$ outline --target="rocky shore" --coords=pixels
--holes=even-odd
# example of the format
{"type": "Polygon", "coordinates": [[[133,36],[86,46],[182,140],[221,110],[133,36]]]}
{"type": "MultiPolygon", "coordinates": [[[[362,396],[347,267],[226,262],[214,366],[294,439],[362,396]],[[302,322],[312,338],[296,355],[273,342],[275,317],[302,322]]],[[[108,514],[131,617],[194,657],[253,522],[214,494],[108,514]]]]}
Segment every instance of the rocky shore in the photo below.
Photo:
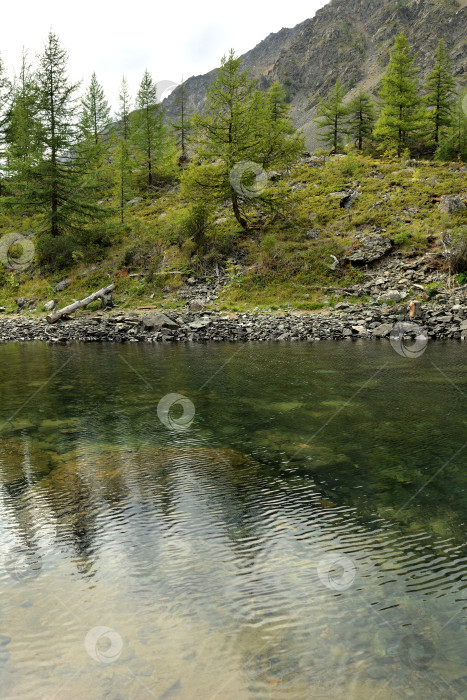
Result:
{"type": "Polygon", "coordinates": [[[462,290],[440,302],[422,304],[419,318],[410,318],[408,303],[385,305],[338,303],[334,309],[314,313],[288,312],[282,315],[259,313],[230,314],[208,310],[197,312],[185,310],[180,311],[140,313],[97,312],[88,317],[62,320],[50,326],[46,320],[16,316],[0,318],[0,342],[14,341],[19,342],[42,341],[54,343],[87,342],[195,342],[298,341],[336,340],[358,338],[387,338],[396,324],[402,322],[417,324],[430,339],[442,340],[446,339],[463,340],[467,338],[467,290],[462,290]]]}

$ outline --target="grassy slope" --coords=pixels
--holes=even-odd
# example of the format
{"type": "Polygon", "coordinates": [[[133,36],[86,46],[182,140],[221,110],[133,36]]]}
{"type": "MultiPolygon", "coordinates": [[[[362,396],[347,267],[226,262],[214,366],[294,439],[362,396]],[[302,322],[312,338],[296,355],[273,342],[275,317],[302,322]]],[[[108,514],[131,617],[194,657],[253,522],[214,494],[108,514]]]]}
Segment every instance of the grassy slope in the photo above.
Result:
{"type": "MultiPolygon", "coordinates": [[[[126,208],[126,229],[100,259],[81,261],[70,269],[45,277],[34,267],[20,274],[0,269],[0,302],[10,313],[16,310],[15,298],[22,297],[35,300],[38,313],[43,312],[45,302],[54,298],[60,307],[114,281],[117,286],[115,297],[119,308],[127,309],[145,305],[175,307],[184,304],[176,295],[188,275],[214,275],[215,266],[228,271],[230,281],[216,302],[218,308],[236,311],[255,308],[275,310],[285,306],[300,309],[320,308],[325,297],[329,300],[329,291],[313,288],[318,286],[345,287],[360,281],[361,271],[348,265],[331,272],[331,254],[342,260],[345,252],[355,241],[355,235],[380,227],[395,240],[399,248],[408,254],[440,249],[440,235],[466,223],[465,211],[452,215],[441,214],[436,205],[426,203],[430,194],[467,194],[467,177],[455,164],[422,163],[410,168],[405,163],[376,161],[366,157],[350,155],[345,158],[330,161],[323,167],[297,166],[279,185],[292,188],[289,211],[285,218],[271,218],[246,237],[227,207],[220,207],[213,215],[207,234],[206,252],[201,259],[194,257],[193,241],[183,239],[179,225],[188,204],[181,200],[177,187],[162,190],[157,197],[126,208]],[[339,197],[329,197],[330,193],[359,185],[361,195],[348,212],[339,208],[339,197]],[[71,280],[70,286],[61,293],[54,292],[54,284],[65,276],[71,280]],[[319,239],[310,240],[306,235],[308,229],[320,229],[319,239]]],[[[4,216],[0,221],[0,236],[11,231],[32,231],[35,222],[27,218],[12,220],[4,216]]],[[[331,295],[331,302],[340,298],[337,292],[331,295]]]]}

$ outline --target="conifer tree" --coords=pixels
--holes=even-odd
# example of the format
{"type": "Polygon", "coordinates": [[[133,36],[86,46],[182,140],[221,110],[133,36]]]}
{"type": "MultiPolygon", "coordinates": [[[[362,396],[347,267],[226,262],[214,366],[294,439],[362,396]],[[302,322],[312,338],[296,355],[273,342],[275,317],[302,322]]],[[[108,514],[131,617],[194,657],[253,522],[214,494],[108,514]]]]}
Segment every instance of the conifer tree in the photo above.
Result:
{"type": "Polygon", "coordinates": [[[30,64],[28,58],[27,52],[23,49],[20,71],[14,82],[6,132],[6,151],[9,172],[13,181],[12,188],[14,194],[24,193],[31,184],[30,174],[32,165],[41,160],[44,148],[42,143],[41,124],[38,116],[39,108],[39,95],[38,86],[30,64]]]}
{"type": "Polygon", "coordinates": [[[228,57],[224,56],[216,78],[208,88],[206,105],[203,115],[194,115],[194,151],[199,165],[193,161],[182,175],[183,190],[187,196],[207,201],[230,200],[235,218],[244,229],[249,228],[245,211],[253,201],[260,203],[267,178],[262,166],[282,165],[295,157],[293,147],[288,153],[284,142],[289,139],[287,119],[279,114],[279,97],[274,89],[275,99],[265,97],[257,88],[256,81],[250,78],[248,72],[241,67],[241,61],[231,49],[228,57]],[[276,123],[272,125],[274,103],[276,107],[276,123]],[[254,174],[255,180],[252,186],[243,179],[250,181],[254,174]]]}
{"type": "Polygon", "coordinates": [[[79,133],[79,143],[77,149],[77,156],[80,160],[88,185],[93,187],[96,197],[105,191],[109,185],[109,178],[111,181],[111,170],[109,161],[112,135],[112,122],[110,114],[110,107],[106,99],[103,88],[99,83],[94,72],[88,87],[81,101],[79,113],[78,129],[79,133]]]}
{"type": "Polygon", "coordinates": [[[119,95],[119,109],[116,116],[117,124],[113,147],[113,166],[115,182],[118,197],[120,213],[120,220],[123,225],[124,222],[124,210],[125,202],[131,197],[132,191],[132,161],[130,147],[131,128],[130,111],[130,97],[126,77],[124,76],[122,80],[119,95]]]}
{"type": "Polygon", "coordinates": [[[38,102],[37,119],[39,123],[38,134],[38,147],[39,157],[31,159],[25,165],[22,176],[31,184],[12,201],[15,206],[25,207],[38,215],[40,222],[40,231],[44,236],[39,242],[39,252],[43,260],[52,263],[56,251],[63,249],[63,245],[52,241],[73,232],[80,232],[85,224],[95,219],[99,214],[99,209],[90,203],[90,194],[82,178],[82,171],[75,157],[77,141],[76,126],[76,92],[79,84],[70,83],[66,71],[67,53],[61,46],[56,35],[50,32],[43,52],[40,56],[37,77],[38,102]]]}
{"type": "Polygon", "coordinates": [[[8,120],[8,104],[10,92],[10,83],[6,74],[1,56],[0,57],[0,196],[2,195],[4,190],[3,183],[4,175],[7,167],[6,164],[6,132],[8,120]]]}
{"type": "Polygon", "coordinates": [[[415,57],[411,51],[407,38],[403,32],[396,36],[394,47],[391,52],[388,68],[383,78],[380,93],[382,101],[382,107],[375,126],[374,135],[388,145],[396,148],[399,157],[403,149],[409,145],[409,141],[423,130],[426,120],[426,116],[417,89],[417,70],[414,64],[415,57]]]}
{"type": "Polygon", "coordinates": [[[262,150],[261,163],[264,168],[269,168],[272,164],[276,167],[286,166],[294,162],[300,153],[304,152],[304,141],[301,134],[296,133],[289,116],[289,107],[285,101],[285,92],[281,84],[276,80],[263,97],[264,101],[264,117],[259,120],[260,133],[262,140],[261,146],[262,150]]]}
{"type": "Polygon", "coordinates": [[[346,108],[343,101],[346,91],[339,77],[335,85],[326,98],[319,103],[317,110],[318,131],[322,131],[321,140],[337,150],[341,144],[341,137],[345,132],[346,108]]]}
{"type": "Polygon", "coordinates": [[[455,100],[455,95],[456,83],[453,76],[452,63],[447,54],[444,44],[444,40],[442,38],[439,42],[434,67],[427,79],[426,86],[428,93],[426,97],[426,103],[430,110],[428,116],[431,134],[429,134],[437,148],[440,140],[440,135],[445,129],[451,125],[455,100]]]}
{"type": "Polygon", "coordinates": [[[81,110],[79,122],[80,136],[82,144],[86,151],[86,157],[92,161],[97,163],[101,162],[108,150],[107,146],[109,133],[112,123],[110,115],[110,107],[105,97],[104,90],[97,80],[95,72],[92,75],[90,83],[81,102],[81,110]]]}
{"type": "Polygon", "coordinates": [[[241,59],[231,50],[228,57],[224,56],[216,78],[208,87],[206,108],[202,115],[196,113],[194,120],[196,139],[196,155],[203,166],[196,168],[193,164],[184,172],[183,179],[185,187],[190,189],[192,195],[217,199],[230,199],[235,217],[243,228],[247,228],[247,221],[241,211],[240,193],[232,184],[230,176],[235,165],[241,162],[255,161],[260,151],[261,138],[258,125],[259,107],[255,94],[257,90],[255,81],[250,78],[247,71],[241,69],[241,59]],[[210,167],[215,161],[218,166],[210,167]]]}
{"type": "Polygon", "coordinates": [[[40,139],[40,124],[38,123],[39,95],[37,82],[32,70],[32,66],[29,62],[27,52],[23,50],[19,74],[15,78],[12,93],[12,97],[7,129],[8,157],[10,162],[14,161],[27,162],[33,153],[37,152],[37,143],[40,139]]]}
{"type": "Polygon", "coordinates": [[[371,97],[361,91],[348,103],[346,109],[347,115],[348,133],[350,137],[361,152],[363,148],[364,141],[369,140],[372,134],[375,122],[375,111],[371,97]]]}
{"type": "Polygon", "coordinates": [[[167,139],[167,130],[164,124],[164,111],[157,98],[157,87],[148,71],[146,70],[141,81],[136,98],[136,110],[132,116],[132,140],[138,160],[143,167],[148,188],[154,185],[157,165],[162,161],[164,154],[164,146],[167,139]]]}
{"type": "Polygon", "coordinates": [[[452,117],[451,124],[445,132],[440,136],[440,142],[435,154],[436,160],[454,160],[459,159],[463,161],[467,161],[467,88],[463,91],[459,90],[456,95],[452,112],[452,117]]]}
{"type": "Polygon", "coordinates": [[[174,97],[174,103],[177,114],[177,118],[170,123],[176,135],[176,140],[179,151],[178,163],[181,167],[189,162],[188,151],[188,141],[193,127],[190,112],[188,106],[187,93],[185,84],[183,81],[176,89],[174,97]]]}

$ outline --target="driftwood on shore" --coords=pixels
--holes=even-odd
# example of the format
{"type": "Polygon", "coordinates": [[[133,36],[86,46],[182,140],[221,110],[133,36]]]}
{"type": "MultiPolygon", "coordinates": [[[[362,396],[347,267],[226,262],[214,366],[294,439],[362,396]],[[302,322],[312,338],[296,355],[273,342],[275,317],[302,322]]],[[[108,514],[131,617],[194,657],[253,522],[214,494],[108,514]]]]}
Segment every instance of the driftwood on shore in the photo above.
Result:
{"type": "Polygon", "coordinates": [[[45,317],[48,323],[52,324],[64,316],[68,316],[69,315],[81,307],[85,307],[92,302],[112,292],[115,288],[114,283],[101,289],[80,301],[77,301],[63,308],[52,313],[45,317]]]}

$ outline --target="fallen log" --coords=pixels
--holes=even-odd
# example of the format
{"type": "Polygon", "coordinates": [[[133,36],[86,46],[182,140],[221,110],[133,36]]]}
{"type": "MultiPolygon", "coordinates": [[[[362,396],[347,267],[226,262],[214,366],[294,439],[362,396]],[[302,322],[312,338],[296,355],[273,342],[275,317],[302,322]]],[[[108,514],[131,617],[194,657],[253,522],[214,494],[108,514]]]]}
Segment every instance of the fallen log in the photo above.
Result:
{"type": "Polygon", "coordinates": [[[116,285],[113,284],[101,289],[82,300],[78,301],[52,313],[46,317],[47,323],[53,324],[62,317],[69,315],[81,307],[85,307],[92,302],[113,291],[116,285]]]}

